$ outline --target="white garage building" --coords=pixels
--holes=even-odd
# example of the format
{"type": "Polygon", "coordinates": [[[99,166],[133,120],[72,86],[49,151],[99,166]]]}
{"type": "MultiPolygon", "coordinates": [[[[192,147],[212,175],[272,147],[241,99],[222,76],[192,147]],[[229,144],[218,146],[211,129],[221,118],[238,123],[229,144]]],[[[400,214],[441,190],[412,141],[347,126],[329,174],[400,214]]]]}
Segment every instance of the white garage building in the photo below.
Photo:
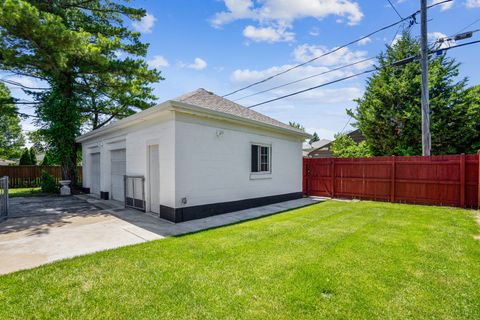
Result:
{"type": "Polygon", "coordinates": [[[158,214],[162,218],[175,222],[179,222],[302,197],[302,142],[310,135],[273,119],[202,89],[192,92],[78,137],[76,141],[82,144],[83,156],[83,186],[86,191],[105,199],[124,201],[127,205],[158,214]]]}

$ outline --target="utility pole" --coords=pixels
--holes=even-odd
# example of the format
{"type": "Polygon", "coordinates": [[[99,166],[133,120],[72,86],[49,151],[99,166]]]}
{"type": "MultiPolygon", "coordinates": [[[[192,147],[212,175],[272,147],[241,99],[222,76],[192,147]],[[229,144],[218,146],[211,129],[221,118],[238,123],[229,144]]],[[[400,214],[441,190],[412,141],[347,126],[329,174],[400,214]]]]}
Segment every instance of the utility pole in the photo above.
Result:
{"type": "Polygon", "coordinates": [[[422,114],[422,156],[430,156],[431,145],[430,122],[429,94],[428,85],[428,54],[427,31],[427,0],[421,0],[421,58],[422,80],[421,100],[422,114]]]}

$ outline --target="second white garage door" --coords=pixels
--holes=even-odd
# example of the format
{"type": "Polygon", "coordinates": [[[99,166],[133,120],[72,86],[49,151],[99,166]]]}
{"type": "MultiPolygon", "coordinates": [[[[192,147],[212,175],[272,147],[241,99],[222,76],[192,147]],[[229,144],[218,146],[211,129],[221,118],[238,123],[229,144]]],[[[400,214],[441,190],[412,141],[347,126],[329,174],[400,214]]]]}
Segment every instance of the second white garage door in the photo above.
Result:
{"type": "Polygon", "coordinates": [[[119,150],[115,150],[111,151],[111,198],[115,200],[124,201],[124,176],[126,173],[126,149],[121,149],[119,150]]]}

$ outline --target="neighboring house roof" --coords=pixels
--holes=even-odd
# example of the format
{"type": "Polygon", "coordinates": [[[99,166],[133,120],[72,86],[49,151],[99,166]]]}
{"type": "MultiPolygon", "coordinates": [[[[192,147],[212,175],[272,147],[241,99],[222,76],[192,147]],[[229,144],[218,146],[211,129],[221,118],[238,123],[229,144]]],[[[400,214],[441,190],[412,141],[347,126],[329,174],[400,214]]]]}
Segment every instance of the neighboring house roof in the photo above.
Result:
{"type": "MultiPolygon", "coordinates": [[[[359,129],[357,129],[352,131],[348,133],[347,132],[347,136],[351,137],[353,141],[357,143],[361,142],[365,140],[365,138],[362,133],[361,133],[359,129]]],[[[330,148],[333,142],[332,140],[331,142],[324,146],[330,148]]]]}
{"type": "Polygon", "coordinates": [[[311,151],[315,149],[321,148],[330,143],[331,141],[332,140],[325,139],[321,139],[318,141],[316,141],[311,144],[305,144],[303,150],[306,151],[311,151]]]}
{"type": "Polygon", "coordinates": [[[0,166],[4,166],[15,165],[17,164],[17,162],[13,160],[1,159],[0,160],[0,166]]]}
{"type": "MultiPolygon", "coordinates": [[[[308,156],[311,157],[316,157],[327,158],[332,157],[332,155],[330,149],[334,141],[330,141],[325,144],[323,144],[318,147],[307,150],[308,152],[308,156]]],[[[347,136],[350,136],[354,142],[358,143],[363,141],[366,139],[365,138],[358,128],[348,133],[347,132],[347,136]]]]}
{"type": "Polygon", "coordinates": [[[157,112],[164,110],[168,107],[175,109],[183,109],[181,108],[193,109],[198,112],[208,114],[213,114],[218,117],[226,118],[234,120],[244,120],[241,122],[254,124],[266,127],[279,129],[284,132],[288,132],[292,134],[303,136],[305,138],[311,138],[311,135],[301,130],[297,129],[253,110],[249,109],[234,102],[214,94],[202,88],[196,90],[163,103],[154,107],[120,120],[116,122],[96,130],[92,131],[77,138],[77,143],[97,135],[103,132],[107,132],[118,128],[127,126],[129,122],[133,122],[140,119],[144,119],[157,112]]]}

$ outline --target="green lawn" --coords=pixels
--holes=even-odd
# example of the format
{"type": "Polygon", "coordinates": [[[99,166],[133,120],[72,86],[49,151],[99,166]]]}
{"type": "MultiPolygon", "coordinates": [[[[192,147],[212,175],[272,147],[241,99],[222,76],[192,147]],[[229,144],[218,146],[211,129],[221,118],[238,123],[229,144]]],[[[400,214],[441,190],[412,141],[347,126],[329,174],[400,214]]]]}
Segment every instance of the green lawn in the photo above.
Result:
{"type": "Polygon", "coordinates": [[[0,277],[0,318],[15,318],[144,319],[216,319],[220,318],[287,319],[330,319],[334,318],[351,319],[480,319],[480,241],[473,239],[480,231],[473,216],[478,212],[458,209],[368,202],[353,203],[331,201],[235,225],[98,253],[0,277]]]}
{"type": "Polygon", "coordinates": [[[13,198],[14,197],[21,197],[36,196],[41,195],[41,191],[40,187],[35,187],[33,188],[10,188],[8,191],[9,197],[13,198]]]}

